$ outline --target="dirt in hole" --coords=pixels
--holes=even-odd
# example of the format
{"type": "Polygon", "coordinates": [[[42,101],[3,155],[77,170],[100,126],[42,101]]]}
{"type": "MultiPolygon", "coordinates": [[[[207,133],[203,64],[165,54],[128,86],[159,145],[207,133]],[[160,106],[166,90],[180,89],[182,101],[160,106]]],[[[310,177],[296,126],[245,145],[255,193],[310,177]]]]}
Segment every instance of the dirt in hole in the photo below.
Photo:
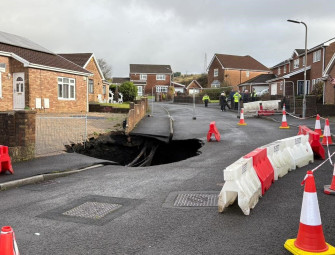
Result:
{"type": "Polygon", "coordinates": [[[156,165],[166,164],[183,160],[200,154],[199,149],[203,146],[203,142],[197,139],[172,141],[169,143],[165,143],[156,139],[138,136],[127,136],[122,133],[110,132],[112,133],[105,134],[90,138],[85,144],[73,144],[67,147],[67,152],[74,152],[97,158],[116,162],[122,165],[134,167],[156,165]]]}

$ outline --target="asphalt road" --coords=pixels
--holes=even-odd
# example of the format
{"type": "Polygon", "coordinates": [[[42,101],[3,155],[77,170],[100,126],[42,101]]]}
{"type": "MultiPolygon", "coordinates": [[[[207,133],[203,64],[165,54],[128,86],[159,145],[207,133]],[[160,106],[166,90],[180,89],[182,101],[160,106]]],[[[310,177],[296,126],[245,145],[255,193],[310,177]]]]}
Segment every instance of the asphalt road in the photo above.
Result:
{"type": "MultiPolygon", "coordinates": [[[[196,120],[192,120],[193,114],[192,106],[164,104],[174,121],[174,140],[200,139],[205,142],[201,150],[201,155],[170,164],[139,168],[130,168],[112,165],[102,167],[46,182],[0,192],[2,204],[0,209],[1,225],[9,225],[13,227],[21,254],[186,254],[291,254],[282,247],[286,240],[297,237],[303,190],[300,184],[307,170],[322,162],[317,159],[314,164],[294,171],[276,181],[260,200],[249,216],[245,216],[236,203],[221,214],[217,212],[217,207],[175,207],[171,199],[177,194],[199,192],[203,194],[210,192],[218,194],[222,187],[223,179],[223,169],[244,155],[256,148],[276,140],[298,134],[296,127],[286,130],[279,129],[278,123],[268,120],[256,118],[246,118],[247,126],[237,126],[238,120],[235,112],[220,112],[219,106],[211,104],[208,109],[202,106],[196,106],[196,120]],[[206,142],[205,138],[211,121],[215,121],[221,136],[221,142],[206,142]],[[102,211],[110,209],[111,205],[122,204],[121,208],[100,219],[94,213],[98,207],[102,211]],[[73,214],[81,217],[67,216],[73,214]],[[76,207],[77,211],[70,210],[76,207]],[[86,202],[86,207],[82,206],[86,202]]],[[[333,169],[328,162],[315,172],[321,215],[326,241],[331,244],[335,245],[335,221],[333,216],[335,197],[322,194],[323,185],[330,184],[333,169]]],[[[75,162],[75,157],[70,157],[71,162],[75,162]]],[[[158,103],[154,107],[161,107],[158,103]]]]}

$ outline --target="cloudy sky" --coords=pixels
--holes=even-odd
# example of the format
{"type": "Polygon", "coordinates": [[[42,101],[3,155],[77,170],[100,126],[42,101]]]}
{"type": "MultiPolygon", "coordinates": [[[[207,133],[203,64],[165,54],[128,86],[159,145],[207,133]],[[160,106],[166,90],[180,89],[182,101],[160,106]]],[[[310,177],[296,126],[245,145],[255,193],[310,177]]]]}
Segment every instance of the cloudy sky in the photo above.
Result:
{"type": "Polygon", "coordinates": [[[308,49],[335,37],[335,0],[301,0],[297,1],[287,0],[276,1],[268,0],[132,0],[0,0],[1,5],[0,26],[1,31],[25,37],[56,53],[72,53],[93,52],[97,58],[103,58],[113,67],[112,75],[118,77],[127,76],[129,72],[129,64],[170,64],[173,70],[185,73],[204,73],[205,59],[207,54],[207,65],[215,53],[238,55],[250,55],[265,65],[270,67],[290,57],[295,48],[304,48],[305,27],[301,24],[288,23],[286,19],[294,19],[304,21],[308,26],[308,49]]]}

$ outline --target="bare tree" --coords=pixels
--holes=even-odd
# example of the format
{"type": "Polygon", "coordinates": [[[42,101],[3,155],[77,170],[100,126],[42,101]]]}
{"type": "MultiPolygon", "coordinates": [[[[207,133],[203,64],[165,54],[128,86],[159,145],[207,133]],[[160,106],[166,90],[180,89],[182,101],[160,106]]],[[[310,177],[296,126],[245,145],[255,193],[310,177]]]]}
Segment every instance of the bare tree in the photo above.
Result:
{"type": "Polygon", "coordinates": [[[101,58],[96,60],[98,61],[98,63],[103,74],[106,80],[111,78],[112,72],[112,66],[107,63],[105,59],[101,58]]]}

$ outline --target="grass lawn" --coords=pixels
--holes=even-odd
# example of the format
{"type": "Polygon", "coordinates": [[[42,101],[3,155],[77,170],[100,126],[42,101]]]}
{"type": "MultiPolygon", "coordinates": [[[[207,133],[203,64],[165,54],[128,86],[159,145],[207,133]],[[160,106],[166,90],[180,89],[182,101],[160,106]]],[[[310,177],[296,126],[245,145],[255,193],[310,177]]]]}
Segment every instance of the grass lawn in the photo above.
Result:
{"type": "Polygon", "coordinates": [[[219,103],[219,100],[210,100],[210,103],[219,103]]]}
{"type": "Polygon", "coordinates": [[[130,107],[129,103],[126,102],[121,104],[117,103],[104,103],[100,105],[102,106],[112,106],[114,108],[122,108],[129,109],[130,107]]]}

